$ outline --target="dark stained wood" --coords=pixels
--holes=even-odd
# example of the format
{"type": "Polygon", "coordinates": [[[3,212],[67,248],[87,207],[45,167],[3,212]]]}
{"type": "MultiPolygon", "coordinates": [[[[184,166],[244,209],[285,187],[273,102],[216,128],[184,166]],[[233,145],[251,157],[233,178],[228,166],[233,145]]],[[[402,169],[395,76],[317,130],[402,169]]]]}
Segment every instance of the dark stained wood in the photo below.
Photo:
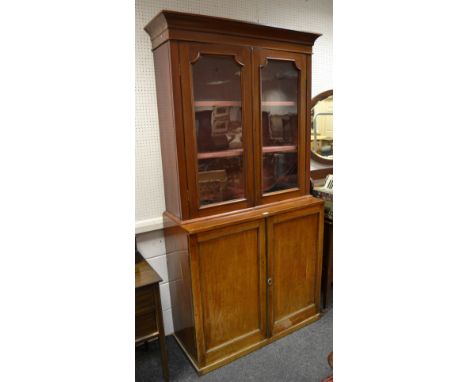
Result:
{"type": "MultiPolygon", "coordinates": [[[[319,102],[333,95],[333,90],[327,90],[315,96],[311,101],[310,106],[308,110],[312,110],[315,105],[319,102]]],[[[324,158],[318,155],[311,150],[310,149],[310,154],[312,159],[317,162],[324,164],[333,165],[333,159],[330,159],[324,158]]],[[[310,117],[309,119],[309,124],[310,122],[310,117]]],[[[310,127],[309,130],[310,132],[310,127]]]]}
{"type": "MultiPolygon", "coordinates": [[[[166,203],[167,211],[183,220],[201,216],[208,216],[249,207],[254,204],[265,204],[303,195],[308,192],[309,166],[309,153],[304,146],[310,139],[309,103],[310,89],[310,81],[311,55],[279,50],[255,48],[252,55],[250,46],[228,45],[221,39],[217,44],[200,44],[173,39],[162,44],[154,51],[156,78],[158,93],[158,108],[166,203]],[[241,66],[242,76],[242,115],[245,176],[245,199],[199,207],[197,159],[194,121],[193,88],[191,74],[191,65],[201,54],[225,55],[233,57],[241,66]],[[261,126],[259,66],[264,65],[267,58],[292,61],[300,71],[298,114],[299,133],[298,140],[298,188],[271,193],[266,196],[261,196],[261,126]]],[[[169,13],[176,20],[185,18],[180,14],[169,13]]],[[[268,34],[270,40],[275,41],[276,34],[268,34]]],[[[191,33],[190,41],[197,40],[191,33]]],[[[158,30],[153,28],[146,29],[150,32],[158,30]]],[[[195,22],[192,16],[189,22],[195,22]]],[[[310,41],[310,36],[303,41],[310,41]]],[[[164,19],[164,11],[160,16],[164,19]]]]}
{"type": "Polygon", "coordinates": [[[254,134],[255,170],[256,187],[255,204],[267,204],[300,196],[308,193],[309,165],[306,165],[306,150],[305,145],[307,141],[307,130],[306,113],[308,104],[306,87],[307,85],[307,66],[306,55],[288,52],[255,48],[253,56],[253,92],[254,96],[253,103],[254,134]],[[264,195],[262,189],[263,170],[262,133],[261,82],[261,68],[267,65],[267,59],[281,60],[293,62],[299,71],[298,92],[298,106],[297,110],[298,114],[298,188],[271,193],[264,195]]]}
{"type": "Polygon", "coordinates": [[[311,120],[309,111],[311,110],[311,103],[310,99],[311,95],[312,77],[312,59],[311,55],[307,55],[306,58],[307,69],[306,70],[307,75],[306,82],[307,80],[306,89],[306,113],[305,117],[306,127],[306,138],[305,159],[305,177],[306,187],[308,190],[308,181],[311,176],[310,172],[311,152],[310,148],[311,136],[311,120]]]}
{"type": "Polygon", "coordinates": [[[165,381],[169,381],[169,372],[167,352],[167,348],[165,340],[165,333],[164,329],[159,285],[162,280],[158,273],[151,268],[144,258],[135,264],[135,342],[138,344],[146,341],[156,336],[158,337],[160,344],[163,375],[165,381]]]}
{"type": "Polygon", "coordinates": [[[318,155],[312,150],[310,150],[310,153],[311,159],[317,162],[322,164],[333,165],[333,159],[329,159],[322,157],[318,155]]]}
{"type": "Polygon", "coordinates": [[[141,261],[135,264],[135,288],[139,288],[148,285],[161,282],[162,280],[160,276],[154,270],[146,261],[141,261]]]}
{"type": "MultiPolygon", "coordinates": [[[[187,218],[189,215],[189,198],[187,180],[187,161],[185,149],[185,137],[183,115],[182,95],[180,69],[180,64],[179,47],[177,42],[170,42],[171,52],[171,72],[173,87],[173,104],[176,139],[177,146],[176,146],[179,175],[179,183],[181,202],[181,218],[187,218]]],[[[173,146],[171,149],[175,149],[173,146]]]]}
{"type": "MultiPolygon", "coordinates": [[[[151,21],[145,29],[151,37],[154,54],[166,207],[164,214],[164,229],[175,338],[197,371],[202,375],[317,320],[320,314],[317,307],[320,295],[320,273],[322,265],[323,201],[309,195],[310,163],[310,118],[311,58],[312,46],[318,34],[292,31],[232,20],[167,11],[163,11],[151,21]],[[240,68],[241,100],[214,100],[228,102],[223,106],[242,106],[242,150],[230,150],[227,155],[244,155],[245,199],[199,207],[197,141],[195,132],[192,66],[202,55],[230,56],[240,68]],[[262,196],[262,169],[260,68],[268,58],[291,61],[299,71],[298,92],[298,188],[275,192],[262,196]],[[268,286],[269,277],[273,284],[268,286]]],[[[158,295],[144,288],[136,298],[139,305],[137,321],[147,325],[139,334],[147,333],[154,324],[158,295]]],[[[207,157],[221,155],[215,152],[201,155],[207,157]]],[[[196,106],[207,106],[203,100],[196,106]]],[[[281,147],[282,152],[291,147],[281,147]]]]}
{"type": "Polygon", "coordinates": [[[135,317],[135,332],[136,344],[146,340],[159,335],[159,330],[158,332],[157,327],[156,314],[154,308],[153,311],[147,313],[143,313],[135,317]]]}
{"type": "Polygon", "coordinates": [[[311,108],[313,107],[319,102],[333,95],[333,89],[325,91],[321,93],[320,93],[311,99],[311,108]]]}
{"type": "Polygon", "coordinates": [[[192,302],[192,281],[188,246],[189,234],[179,226],[165,216],[164,219],[165,227],[164,231],[165,235],[166,257],[169,277],[171,281],[169,283],[170,294],[172,306],[172,314],[174,330],[174,335],[191,358],[196,358],[197,354],[194,321],[192,302]]]}
{"type": "Polygon", "coordinates": [[[181,114],[179,76],[178,51],[176,44],[167,42],[154,52],[155,76],[156,82],[159,125],[161,148],[161,156],[164,158],[163,163],[163,171],[166,209],[178,217],[188,217],[188,208],[186,176],[186,162],[184,150],[184,139],[183,126],[181,114]]]}
{"type": "Polygon", "coordinates": [[[333,174],[333,167],[329,167],[329,168],[320,169],[316,170],[312,170],[310,173],[311,178],[315,180],[322,179],[326,178],[327,175],[332,174],[333,174]]]}
{"type": "Polygon", "coordinates": [[[165,336],[161,303],[159,282],[153,287],[154,294],[154,298],[156,306],[156,312],[157,312],[156,316],[158,332],[159,332],[158,336],[160,344],[162,365],[163,373],[163,377],[165,381],[169,381],[169,372],[167,348],[165,336]]]}
{"type": "Polygon", "coordinates": [[[216,44],[220,43],[236,45],[240,45],[248,47],[253,46],[261,47],[267,49],[272,49],[298,53],[311,54],[312,50],[311,46],[309,46],[298,44],[294,44],[285,42],[246,37],[228,35],[216,36],[210,33],[204,32],[173,31],[173,32],[167,34],[167,39],[183,41],[192,41],[194,40],[199,42],[216,44]]]}
{"type": "Polygon", "coordinates": [[[275,48],[282,46],[291,48],[297,45],[297,49],[301,48],[306,52],[311,53],[311,49],[315,41],[322,34],[283,29],[247,22],[224,18],[199,15],[163,10],[151,20],[145,28],[151,38],[153,49],[155,49],[160,45],[169,39],[210,42],[227,42],[231,43],[237,40],[237,44],[248,45],[258,45],[263,43],[271,46],[275,48]]]}
{"type": "Polygon", "coordinates": [[[181,43],[180,48],[182,91],[185,95],[182,102],[183,106],[186,152],[188,166],[188,188],[190,196],[190,217],[207,216],[229,211],[239,210],[253,205],[254,182],[253,177],[253,157],[251,147],[252,143],[251,94],[250,85],[251,81],[250,52],[246,47],[231,46],[219,44],[215,45],[207,44],[195,44],[181,43]],[[242,100],[242,127],[243,149],[245,199],[231,201],[218,204],[205,206],[201,209],[199,205],[197,144],[194,115],[193,94],[193,83],[191,65],[197,61],[201,54],[205,54],[232,57],[240,66],[241,76],[240,76],[242,100]]]}
{"type": "Polygon", "coordinates": [[[216,152],[199,153],[197,156],[198,159],[208,159],[212,158],[229,157],[233,157],[243,155],[243,149],[231,149],[233,150],[228,150],[216,152]]]}
{"type": "Polygon", "coordinates": [[[135,312],[136,316],[151,312],[154,312],[155,306],[153,290],[152,284],[136,288],[135,303],[135,312]]]}

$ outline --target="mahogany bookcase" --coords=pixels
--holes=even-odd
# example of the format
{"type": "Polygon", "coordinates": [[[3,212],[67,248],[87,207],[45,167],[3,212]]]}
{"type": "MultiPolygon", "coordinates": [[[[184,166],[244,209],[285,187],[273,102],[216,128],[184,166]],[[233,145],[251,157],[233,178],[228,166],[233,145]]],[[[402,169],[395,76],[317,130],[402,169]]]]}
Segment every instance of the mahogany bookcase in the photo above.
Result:
{"type": "Polygon", "coordinates": [[[164,214],[165,237],[175,338],[199,373],[206,373],[308,324],[319,318],[323,231],[323,201],[309,195],[310,163],[310,107],[312,46],[319,34],[288,30],[233,20],[163,10],[145,28],[151,38],[154,60],[166,207],[164,214]]]}

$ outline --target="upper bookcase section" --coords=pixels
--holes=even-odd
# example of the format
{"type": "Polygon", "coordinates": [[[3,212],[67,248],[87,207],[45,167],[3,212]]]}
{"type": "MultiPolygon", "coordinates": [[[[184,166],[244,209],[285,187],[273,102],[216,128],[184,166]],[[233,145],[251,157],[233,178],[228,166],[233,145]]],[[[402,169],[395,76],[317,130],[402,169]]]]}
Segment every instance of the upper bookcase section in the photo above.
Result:
{"type": "Polygon", "coordinates": [[[197,42],[239,44],[274,49],[278,49],[302,53],[311,53],[314,42],[322,34],[283,29],[252,23],[223,18],[192,14],[163,10],[149,22],[144,30],[150,35],[153,50],[168,40],[197,41],[197,42]]]}

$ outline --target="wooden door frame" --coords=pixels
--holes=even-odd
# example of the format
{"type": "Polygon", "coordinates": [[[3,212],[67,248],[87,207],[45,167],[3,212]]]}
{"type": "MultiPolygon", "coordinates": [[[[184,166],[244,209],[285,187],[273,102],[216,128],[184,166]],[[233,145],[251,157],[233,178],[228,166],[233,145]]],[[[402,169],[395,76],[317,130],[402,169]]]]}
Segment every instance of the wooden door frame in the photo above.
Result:
{"type": "MultiPolygon", "coordinates": [[[[195,326],[197,335],[196,341],[198,360],[199,364],[203,367],[214,362],[218,362],[217,357],[220,361],[225,356],[232,353],[228,347],[246,339],[241,337],[234,339],[223,345],[218,345],[219,349],[215,350],[214,354],[209,354],[205,341],[203,298],[201,278],[200,255],[199,245],[204,242],[214,240],[221,237],[254,229],[258,230],[258,246],[257,250],[259,263],[258,285],[259,289],[259,310],[260,314],[259,319],[260,327],[258,332],[264,340],[267,340],[267,329],[268,323],[266,275],[267,275],[266,244],[266,224],[264,218],[255,220],[217,229],[199,233],[190,236],[191,275],[192,279],[192,293],[195,322],[195,326]]],[[[247,347],[255,346],[256,344],[252,344],[247,347]]],[[[262,342],[260,339],[257,344],[262,342]]],[[[242,347],[239,351],[243,351],[242,347]]]]}
{"type": "Polygon", "coordinates": [[[253,139],[252,132],[252,98],[250,85],[251,79],[251,64],[250,51],[248,47],[229,45],[181,42],[179,46],[180,52],[180,67],[183,110],[184,128],[187,162],[187,185],[189,197],[189,209],[191,218],[213,215],[251,207],[254,203],[254,185],[252,143],[253,139]],[[228,201],[200,207],[199,203],[198,180],[198,166],[196,133],[194,117],[193,82],[191,66],[203,55],[220,56],[232,56],[236,63],[240,66],[241,74],[240,78],[242,114],[242,135],[244,152],[243,161],[245,199],[228,201]]]}
{"type": "Polygon", "coordinates": [[[306,149],[307,143],[311,133],[307,134],[307,129],[310,129],[310,120],[307,124],[307,112],[310,100],[308,100],[310,80],[307,74],[310,68],[310,55],[285,51],[259,48],[254,48],[252,56],[252,69],[253,73],[252,90],[253,96],[258,98],[252,100],[253,104],[254,151],[255,181],[256,186],[255,199],[255,205],[271,203],[304,195],[308,193],[308,180],[310,171],[309,154],[306,149]],[[299,73],[298,88],[299,92],[298,97],[297,113],[298,133],[297,151],[298,159],[298,187],[293,189],[277,191],[264,196],[262,188],[263,180],[262,124],[261,91],[261,70],[267,63],[268,59],[293,62],[299,73]]]}

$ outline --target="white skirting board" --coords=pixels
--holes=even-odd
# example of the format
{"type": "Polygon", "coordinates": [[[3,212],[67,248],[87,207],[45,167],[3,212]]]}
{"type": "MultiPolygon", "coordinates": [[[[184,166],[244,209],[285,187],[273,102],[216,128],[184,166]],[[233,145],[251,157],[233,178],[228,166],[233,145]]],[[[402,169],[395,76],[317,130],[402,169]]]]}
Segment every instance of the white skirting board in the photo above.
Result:
{"type": "Polygon", "coordinates": [[[163,228],[163,220],[162,216],[150,219],[138,221],[135,224],[135,234],[137,234],[159,230],[163,228]]]}

